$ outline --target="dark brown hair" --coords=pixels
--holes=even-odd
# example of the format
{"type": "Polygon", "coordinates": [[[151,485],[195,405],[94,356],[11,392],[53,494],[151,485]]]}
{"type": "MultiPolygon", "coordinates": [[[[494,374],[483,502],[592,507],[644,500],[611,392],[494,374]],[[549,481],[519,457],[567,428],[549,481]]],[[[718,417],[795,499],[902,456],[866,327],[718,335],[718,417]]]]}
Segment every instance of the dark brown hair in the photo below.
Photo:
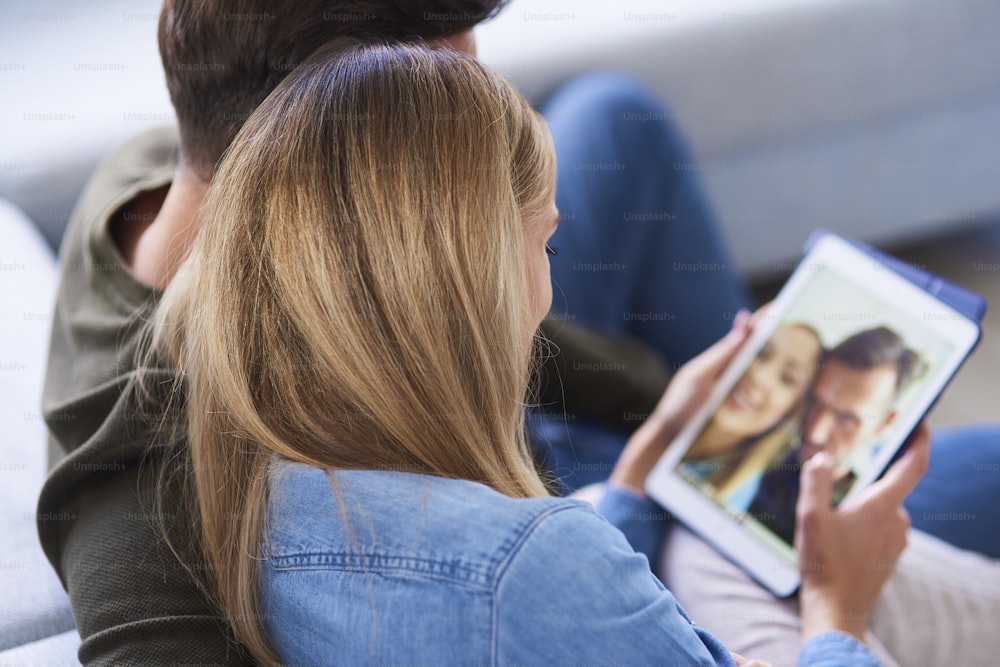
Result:
{"type": "Polygon", "coordinates": [[[913,381],[921,376],[926,369],[926,364],[915,351],[905,346],[904,339],[887,327],[881,326],[854,334],[843,341],[827,353],[827,360],[835,360],[850,368],[861,370],[870,370],[885,365],[891,365],[897,372],[895,391],[897,396],[913,381]]]}
{"type": "Polygon", "coordinates": [[[249,115],[284,78],[319,47],[339,37],[409,41],[438,39],[458,34],[495,15],[508,0],[347,0],[337,1],[295,0],[287,3],[268,0],[165,0],[160,14],[158,34],[160,52],[170,96],[177,115],[185,164],[210,177],[219,159],[249,115]]]}

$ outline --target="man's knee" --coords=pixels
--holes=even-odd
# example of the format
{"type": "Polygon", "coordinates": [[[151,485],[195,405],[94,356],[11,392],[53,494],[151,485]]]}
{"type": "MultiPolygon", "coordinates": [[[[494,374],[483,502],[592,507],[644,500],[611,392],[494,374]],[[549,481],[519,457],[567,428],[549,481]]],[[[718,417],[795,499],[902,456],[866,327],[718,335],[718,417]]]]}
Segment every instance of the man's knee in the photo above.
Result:
{"type": "Polygon", "coordinates": [[[662,99],[646,84],[634,76],[622,73],[602,71],[584,74],[572,79],[556,91],[542,108],[545,116],[557,133],[564,124],[573,125],[573,135],[615,136],[620,144],[648,151],[655,146],[658,151],[685,155],[686,147],[676,126],[676,117],[662,99]]]}

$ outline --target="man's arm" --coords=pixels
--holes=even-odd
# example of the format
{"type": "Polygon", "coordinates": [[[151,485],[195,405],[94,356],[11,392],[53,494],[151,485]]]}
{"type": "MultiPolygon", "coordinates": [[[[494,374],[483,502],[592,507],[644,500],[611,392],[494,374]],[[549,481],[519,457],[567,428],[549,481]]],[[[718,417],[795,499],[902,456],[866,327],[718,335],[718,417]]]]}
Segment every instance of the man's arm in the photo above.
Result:
{"type": "Polygon", "coordinates": [[[553,354],[546,354],[538,374],[539,402],[546,413],[564,409],[571,416],[600,422],[632,431],[639,426],[654,409],[670,381],[671,375],[658,354],[635,338],[613,337],[580,325],[555,319],[545,319],[540,328],[541,336],[554,344],[553,354]]]}
{"type": "MultiPolygon", "coordinates": [[[[150,464],[129,463],[124,470],[93,477],[64,505],[67,516],[76,517],[66,522],[61,534],[60,571],[68,590],[82,642],[78,656],[84,665],[113,665],[156,666],[194,663],[233,666],[252,665],[240,652],[227,627],[197,583],[167,547],[157,527],[153,497],[157,470],[150,464]]],[[[197,568],[202,558],[190,555],[193,546],[182,538],[190,523],[175,515],[166,514],[166,524],[173,527],[172,539],[189,553],[183,560],[197,568]]],[[[168,512],[175,512],[178,502],[170,502],[168,512]]]]}

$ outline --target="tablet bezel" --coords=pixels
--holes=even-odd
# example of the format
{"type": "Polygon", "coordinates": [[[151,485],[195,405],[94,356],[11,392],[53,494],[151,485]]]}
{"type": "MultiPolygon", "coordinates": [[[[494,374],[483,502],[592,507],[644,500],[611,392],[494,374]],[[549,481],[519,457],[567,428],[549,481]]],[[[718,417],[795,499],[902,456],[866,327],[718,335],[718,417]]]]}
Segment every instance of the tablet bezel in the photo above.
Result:
{"type": "Polygon", "coordinates": [[[857,286],[861,286],[875,298],[893,304],[899,311],[926,324],[926,330],[950,343],[953,348],[942,361],[935,377],[929,378],[918,400],[900,417],[903,421],[893,440],[887,443],[867,474],[857,479],[844,501],[849,500],[880,476],[909,433],[915,428],[974,347],[980,336],[980,325],[914,284],[875,258],[832,233],[820,238],[799,264],[746,344],[723,373],[706,402],[670,445],[647,479],[646,488],[650,496],[774,594],[783,597],[793,594],[799,586],[799,572],[794,552],[782,539],[751,519],[745,525],[738,522],[738,514],[721,507],[694,488],[674,470],[714,413],[792,308],[818,268],[825,267],[857,286]]]}

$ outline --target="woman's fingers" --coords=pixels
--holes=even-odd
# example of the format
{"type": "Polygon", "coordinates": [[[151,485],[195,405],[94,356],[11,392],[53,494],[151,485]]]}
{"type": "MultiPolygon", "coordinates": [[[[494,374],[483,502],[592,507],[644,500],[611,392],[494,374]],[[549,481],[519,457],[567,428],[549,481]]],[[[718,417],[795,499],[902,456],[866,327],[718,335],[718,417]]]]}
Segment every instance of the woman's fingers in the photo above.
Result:
{"type": "Polygon", "coordinates": [[[733,320],[732,329],[736,329],[744,327],[747,323],[751,315],[750,311],[742,307],[736,314],[733,320]]]}
{"type": "Polygon", "coordinates": [[[738,315],[733,327],[725,336],[699,355],[688,362],[684,368],[689,368],[700,376],[714,379],[728,365],[747,339],[752,329],[752,316],[745,315],[741,317],[738,315]]]}
{"type": "Polygon", "coordinates": [[[730,651],[730,653],[738,667],[771,667],[770,663],[767,663],[759,660],[746,658],[739,654],[730,651]]]}
{"type": "Polygon", "coordinates": [[[750,317],[749,325],[751,329],[753,329],[760,325],[761,322],[768,319],[773,308],[773,301],[769,301],[757,309],[750,317]]]}
{"type": "Polygon", "coordinates": [[[801,474],[800,483],[800,491],[796,509],[798,522],[805,527],[832,511],[832,494],[834,482],[833,475],[834,465],[830,457],[823,451],[814,456],[804,464],[801,474]]]}
{"type": "Polygon", "coordinates": [[[886,475],[854,500],[835,509],[830,505],[833,482],[832,462],[825,453],[818,454],[803,466],[797,512],[796,546],[799,552],[802,587],[803,620],[806,636],[830,629],[839,629],[862,638],[867,616],[883,584],[893,570],[906,545],[910,520],[902,505],[903,500],[917,484],[927,468],[930,437],[926,424],[921,424],[910,439],[908,452],[887,471],[886,475]]]}
{"type": "Polygon", "coordinates": [[[738,313],[731,331],[719,341],[696,357],[684,364],[673,379],[649,419],[633,434],[619,458],[610,478],[613,483],[642,493],[646,477],[669,443],[681,430],[694,413],[700,408],[709,395],[716,380],[747,340],[762,310],[752,316],[742,311],[738,313]]]}

